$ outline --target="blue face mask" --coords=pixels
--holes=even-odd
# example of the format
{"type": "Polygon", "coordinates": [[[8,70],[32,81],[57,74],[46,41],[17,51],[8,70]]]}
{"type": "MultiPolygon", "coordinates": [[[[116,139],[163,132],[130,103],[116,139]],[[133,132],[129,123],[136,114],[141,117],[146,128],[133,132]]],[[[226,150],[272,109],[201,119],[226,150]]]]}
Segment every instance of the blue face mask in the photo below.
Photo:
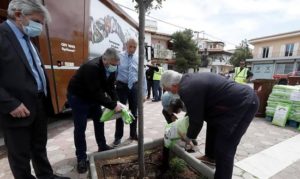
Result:
{"type": "Polygon", "coordinates": [[[109,65],[107,69],[108,72],[112,73],[116,71],[117,70],[117,66],[109,65]]]}
{"type": "Polygon", "coordinates": [[[29,24],[27,26],[23,26],[24,33],[30,37],[35,37],[40,35],[43,29],[43,25],[37,22],[30,20],[29,19],[29,24]]]}

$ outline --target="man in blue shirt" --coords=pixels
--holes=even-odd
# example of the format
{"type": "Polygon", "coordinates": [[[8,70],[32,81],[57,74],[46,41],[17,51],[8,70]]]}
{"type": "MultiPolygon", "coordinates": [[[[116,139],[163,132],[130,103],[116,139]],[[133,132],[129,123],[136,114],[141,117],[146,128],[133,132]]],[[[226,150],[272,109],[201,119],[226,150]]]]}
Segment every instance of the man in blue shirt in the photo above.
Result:
{"type": "MultiPolygon", "coordinates": [[[[126,46],[127,50],[120,54],[120,64],[118,67],[118,71],[116,87],[118,97],[120,102],[126,105],[128,100],[130,110],[136,120],[134,120],[130,125],[130,140],[138,140],[137,133],[137,106],[138,84],[137,86],[138,78],[138,58],[134,54],[136,50],[137,46],[137,42],[132,38],[127,41],[126,46]]],[[[114,146],[118,146],[121,142],[121,138],[123,137],[123,131],[124,125],[123,120],[120,118],[116,120],[116,125],[115,138],[114,143],[113,141],[114,146]]],[[[146,94],[147,89],[146,84],[146,79],[144,75],[143,82],[143,87],[144,97],[146,94]]]]}

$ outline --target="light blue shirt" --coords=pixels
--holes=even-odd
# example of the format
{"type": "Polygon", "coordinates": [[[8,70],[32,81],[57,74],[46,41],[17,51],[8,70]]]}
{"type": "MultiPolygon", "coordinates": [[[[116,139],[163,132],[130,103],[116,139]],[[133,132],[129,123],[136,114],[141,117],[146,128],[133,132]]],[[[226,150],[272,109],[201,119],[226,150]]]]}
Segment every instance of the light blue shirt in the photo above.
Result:
{"type": "MultiPolygon", "coordinates": [[[[7,23],[14,33],[20,44],[25,54],[32,71],[34,77],[37,83],[38,89],[36,90],[40,91],[44,91],[46,95],[47,94],[45,90],[46,90],[46,87],[43,86],[42,78],[41,80],[38,72],[33,63],[33,60],[28,47],[26,40],[24,39],[24,35],[18,28],[14,23],[9,20],[6,20],[7,23]]],[[[39,57],[34,47],[30,41],[31,48],[32,48],[34,52],[32,55],[34,56],[37,67],[37,68],[41,68],[41,62],[39,57]]],[[[41,77],[44,78],[45,78],[44,73],[43,74],[39,74],[43,76],[41,77]]],[[[43,72],[43,69],[42,70],[43,72]]]]}
{"type": "MultiPolygon", "coordinates": [[[[120,59],[120,63],[118,67],[117,81],[120,81],[124,83],[128,83],[129,73],[134,73],[135,80],[133,81],[137,82],[138,80],[138,60],[137,56],[134,55],[130,57],[129,56],[127,52],[123,52],[119,54],[120,59]],[[133,60],[132,63],[133,67],[132,69],[134,70],[129,71],[129,60],[133,60]]],[[[143,77],[143,95],[146,96],[147,88],[145,73],[142,74],[144,74],[143,77]]]]}

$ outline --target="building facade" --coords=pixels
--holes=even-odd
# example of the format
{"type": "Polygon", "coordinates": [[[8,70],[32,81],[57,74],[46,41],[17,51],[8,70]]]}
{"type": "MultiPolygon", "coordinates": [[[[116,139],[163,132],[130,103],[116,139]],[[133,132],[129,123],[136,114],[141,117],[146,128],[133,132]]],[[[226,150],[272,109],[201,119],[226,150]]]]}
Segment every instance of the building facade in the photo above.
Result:
{"type": "Polygon", "coordinates": [[[219,74],[225,74],[229,72],[229,71],[233,69],[233,67],[230,63],[229,60],[232,54],[231,52],[227,51],[224,50],[225,44],[224,42],[218,41],[213,41],[206,39],[202,38],[198,38],[197,40],[199,51],[199,52],[202,61],[200,66],[209,68],[211,72],[219,74]]]}
{"type": "Polygon", "coordinates": [[[162,66],[166,69],[172,69],[174,64],[175,64],[175,56],[172,50],[171,51],[172,45],[171,41],[170,43],[171,37],[171,35],[163,33],[158,32],[156,31],[157,29],[155,21],[150,20],[146,20],[145,27],[145,40],[146,52],[145,56],[148,63],[157,63],[162,64],[162,66]]]}
{"type": "Polygon", "coordinates": [[[254,46],[253,55],[252,59],[245,60],[251,64],[253,75],[254,73],[253,79],[272,79],[274,74],[287,74],[293,71],[300,71],[300,53],[299,49],[300,37],[300,31],[293,31],[290,32],[261,37],[249,40],[249,43],[254,46]]]}

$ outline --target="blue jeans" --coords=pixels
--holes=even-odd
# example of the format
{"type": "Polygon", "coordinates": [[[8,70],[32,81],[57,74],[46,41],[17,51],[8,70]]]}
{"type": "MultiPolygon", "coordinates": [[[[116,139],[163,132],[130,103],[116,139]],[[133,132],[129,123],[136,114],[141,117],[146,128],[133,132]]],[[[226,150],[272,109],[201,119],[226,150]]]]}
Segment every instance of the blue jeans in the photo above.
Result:
{"type": "MultiPolygon", "coordinates": [[[[116,87],[117,93],[119,100],[121,103],[126,105],[128,100],[129,106],[129,108],[135,119],[130,125],[130,135],[131,137],[135,137],[137,134],[137,89],[137,83],[135,83],[131,89],[129,89],[127,84],[118,81],[116,87]]],[[[124,123],[122,119],[123,118],[120,118],[116,120],[116,124],[115,139],[120,139],[123,137],[123,133],[124,123]]]]}
{"type": "Polygon", "coordinates": [[[157,101],[161,100],[162,90],[160,84],[160,80],[153,80],[153,92],[154,100],[157,101]]]}
{"type": "Polygon", "coordinates": [[[104,134],[104,123],[100,122],[100,118],[102,114],[101,106],[99,104],[90,102],[82,99],[74,95],[70,94],[67,95],[69,105],[71,106],[72,110],[73,117],[74,123],[74,140],[76,149],[76,153],[77,159],[78,161],[87,159],[86,151],[87,149],[85,136],[85,132],[87,124],[88,116],[92,118],[94,125],[95,138],[99,148],[100,149],[106,146],[106,140],[104,134]]]}

